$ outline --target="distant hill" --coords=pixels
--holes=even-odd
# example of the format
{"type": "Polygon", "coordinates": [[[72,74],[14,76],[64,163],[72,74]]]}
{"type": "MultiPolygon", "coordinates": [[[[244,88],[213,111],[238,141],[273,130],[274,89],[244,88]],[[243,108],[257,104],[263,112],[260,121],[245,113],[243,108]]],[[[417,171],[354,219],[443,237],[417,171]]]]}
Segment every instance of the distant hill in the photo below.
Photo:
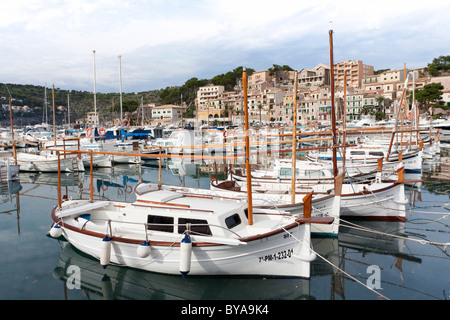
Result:
{"type": "MultiPolygon", "coordinates": [[[[13,116],[18,119],[13,122],[18,125],[20,120],[24,124],[32,124],[41,123],[45,98],[45,90],[44,86],[11,84],[0,83],[0,97],[2,105],[8,105],[10,95],[12,98],[12,106],[28,106],[31,110],[31,112],[15,115],[13,116]]],[[[62,90],[56,87],[54,91],[55,107],[63,106],[67,109],[69,95],[71,122],[76,119],[81,117],[85,117],[86,113],[94,110],[94,96],[93,92],[70,90],[62,90]]],[[[161,90],[155,90],[146,92],[132,93],[122,93],[123,101],[123,106],[134,105],[134,110],[127,110],[123,108],[123,111],[134,111],[136,107],[141,104],[141,98],[144,104],[151,103],[160,103],[160,96],[161,90]],[[132,101],[136,103],[126,103],[132,101]]],[[[96,100],[97,112],[107,114],[113,110],[113,104],[116,112],[120,109],[120,93],[96,93],[96,100]]],[[[53,112],[53,108],[52,87],[47,87],[47,94],[48,116],[52,120],[53,112]]],[[[0,121],[2,125],[9,125],[9,111],[0,108],[0,121]]],[[[65,115],[57,111],[57,118],[61,118],[65,115]]],[[[58,124],[62,122],[57,119],[58,124]]]]}
{"type": "MultiPolygon", "coordinates": [[[[231,90],[238,82],[241,77],[243,67],[241,66],[233,70],[216,76],[211,79],[203,79],[193,78],[189,79],[181,86],[168,87],[164,89],[132,93],[122,93],[123,99],[122,112],[133,111],[141,104],[141,98],[144,105],[149,103],[162,104],[173,104],[180,105],[181,101],[188,107],[185,116],[192,117],[195,106],[194,102],[197,89],[212,82],[216,85],[223,85],[227,90],[231,90]]],[[[28,106],[32,111],[14,115],[13,124],[18,125],[31,125],[42,123],[45,94],[45,86],[10,84],[0,83],[0,99],[2,105],[7,105],[11,95],[13,106],[28,106]]],[[[67,109],[69,95],[71,123],[77,119],[86,116],[87,112],[94,111],[94,96],[93,92],[70,90],[54,89],[55,107],[63,106],[67,109]]],[[[96,93],[96,105],[98,114],[106,116],[113,115],[113,111],[120,112],[120,93],[96,93]]],[[[52,87],[47,87],[47,99],[49,124],[53,122],[53,110],[52,87]]],[[[5,127],[10,125],[8,108],[0,108],[0,124],[5,127]]],[[[67,116],[64,111],[56,111],[56,123],[61,124],[67,116]]],[[[247,74],[252,74],[254,70],[247,67],[247,74]]]]}

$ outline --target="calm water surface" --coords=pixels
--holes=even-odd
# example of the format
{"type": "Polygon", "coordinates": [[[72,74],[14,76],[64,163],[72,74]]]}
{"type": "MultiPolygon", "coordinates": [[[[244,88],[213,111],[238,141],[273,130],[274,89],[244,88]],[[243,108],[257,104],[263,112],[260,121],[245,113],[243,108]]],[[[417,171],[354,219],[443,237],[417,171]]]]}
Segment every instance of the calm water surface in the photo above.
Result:
{"type": "MultiPolygon", "coordinates": [[[[53,239],[47,235],[52,223],[50,212],[57,202],[57,174],[20,174],[20,183],[8,187],[4,185],[0,210],[0,300],[78,300],[130,299],[147,300],[245,300],[383,300],[445,300],[450,298],[450,249],[441,244],[450,243],[450,232],[448,219],[450,182],[443,178],[445,156],[441,155],[440,161],[428,161],[425,165],[424,184],[420,189],[407,187],[407,194],[410,200],[406,223],[386,222],[351,221],[341,228],[338,238],[314,238],[314,248],[320,256],[312,265],[312,275],[310,279],[287,279],[236,277],[186,277],[156,274],[127,268],[111,266],[102,270],[99,262],[77,251],[66,242],[53,239]],[[80,289],[71,287],[70,277],[71,273],[70,265],[80,267],[81,281],[80,289]],[[361,230],[368,227],[370,232],[361,230]]],[[[151,182],[158,182],[158,166],[148,162],[142,166],[118,165],[111,169],[96,169],[94,173],[94,185],[96,197],[134,201],[134,196],[130,191],[137,183],[139,178],[151,182]]],[[[193,187],[208,188],[212,173],[202,172],[200,166],[188,164],[172,171],[165,165],[161,176],[165,184],[184,185],[193,187]]],[[[63,194],[74,197],[89,197],[89,171],[81,175],[63,174],[63,194]]]]}

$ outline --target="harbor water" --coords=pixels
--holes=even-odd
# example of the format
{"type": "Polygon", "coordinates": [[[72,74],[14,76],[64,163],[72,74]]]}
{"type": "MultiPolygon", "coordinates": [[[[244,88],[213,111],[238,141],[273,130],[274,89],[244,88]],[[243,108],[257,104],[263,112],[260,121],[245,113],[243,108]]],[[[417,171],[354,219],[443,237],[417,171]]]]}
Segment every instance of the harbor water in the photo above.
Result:
{"type": "MultiPolygon", "coordinates": [[[[450,178],[445,176],[444,164],[447,157],[444,150],[439,159],[425,160],[422,187],[406,187],[406,194],[409,200],[406,222],[360,221],[342,221],[338,238],[313,238],[313,247],[318,257],[311,265],[311,279],[256,277],[185,277],[153,273],[112,265],[103,270],[98,261],[78,251],[65,241],[51,238],[48,233],[52,223],[50,215],[52,208],[58,203],[58,174],[30,173],[20,173],[20,181],[2,186],[2,196],[0,220],[0,300],[234,300],[446,300],[450,298],[450,249],[445,246],[450,242],[449,216],[450,194],[450,178]]],[[[134,200],[133,188],[140,181],[158,183],[159,173],[157,161],[148,161],[141,165],[116,165],[112,168],[94,169],[93,176],[95,198],[118,200],[130,202],[134,200]]],[[[215,178],[216,171],[197,163],[182,163],[177,167],[167,162],[162,165],[162,180],[164,184],[182,186],[209,188],[209,181],[215,178]]],[[[90,174],[86,173],[64,173],[61,178],[61,192],[68,197],[89,197],[90,174]]],[[[225,174],[219,170],[220,178],[225,174]]]]}

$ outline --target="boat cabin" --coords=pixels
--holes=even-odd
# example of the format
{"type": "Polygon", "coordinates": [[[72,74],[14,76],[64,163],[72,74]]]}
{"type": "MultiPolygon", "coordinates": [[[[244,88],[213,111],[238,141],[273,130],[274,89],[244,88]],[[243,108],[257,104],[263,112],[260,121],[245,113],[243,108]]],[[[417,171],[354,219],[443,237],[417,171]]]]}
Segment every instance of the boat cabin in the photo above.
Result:
{"type": "Polygon", "coordinates": [[[196,195],[187,195],[177,192],[166,190],[159,190],[157,185],[153,184],[139,184],[135,190],[137,201],[131,205],[141,211],[147,211],[145,224],[148,223],[148,230],[183,234],[189,226],[191,233],[197,235],[221,237],[230,237],[230,229],[234,233],[238,233],[247,227],[248,211],[245,203],[238,200],[222,199],[218,199],[206,196],[196,195]]]}

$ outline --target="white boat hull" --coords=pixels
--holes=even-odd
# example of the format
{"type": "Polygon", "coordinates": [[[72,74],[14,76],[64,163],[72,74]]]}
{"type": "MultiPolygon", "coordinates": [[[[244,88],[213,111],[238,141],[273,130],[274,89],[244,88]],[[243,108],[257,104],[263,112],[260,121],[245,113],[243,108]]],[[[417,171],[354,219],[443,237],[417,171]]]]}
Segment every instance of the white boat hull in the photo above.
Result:
{"type": "MultiPolygon", "coordinates": [[[[271,237],[250,242],[246,245],[236,246],[220,245],[205,247],[193,247],[190,275],[262,275],[304,277],[310,277],[310,267],[309,262],[305,262],[293,257],[300,252],[300,246],[293,237],[303,239],[306,224],[289,231],[294,235],[287,238],[285,231],[271,237]],[[267,240],[272,244],[267,246],[267,240]]],[[[180,246],[152,246],[150,256],[146,258],[140,258],[136,253],[139,243],[128,243],[112,240],[111,255],[111,263],[159,273],[179,275],[180,246]]],[[[78,249],[100,260],[101,237],[95,237],[66,229],[63,234],[66,239],[78,249]]]]}
{"type": "MultiPolygon", "coordinates": [[[[295,277],[309,278],[310,274],[310,263],[317,256],[311,251],[310,238],[310,224],[301,222],[289,215],[273,218],[263,215],[256,218],[252,225],[247,225],[244,231],[249,235],[242,237],[234,237],[201,236],[191,233],[192,247],[189,275],[249,275],[295,277]],[[273,227],[267,228],[268,221],[273,227]]],[[[101,261],[105,254],[102,250],[102,240],[107,234],[111,244],[108,259],[109,263],[165,274],[180,274],[181,244],[184,234],[173,232],[152,231],[146,232],[144,227],[131,226],[121,221],[121,217],[135,214],[128,211],[134,206],[121,202],[98,201],[93,203],[85,200],[69,200],[60,212],[56,206],[52,213],[53,220],[60,223],[62,234],[71,244],[81,251],[92,256],[101,261]],[[138,247],[146,240],[152,249],[147,257],[139,256],[138,247]],[[94,218],[99,215],[103,217],[105,212],[114,219],[94,218]],[[79,215],[88,212],[92,218],[84,219],[79,215]]],[[[138,207],[137,216],[141,216],[152,209],[138,207]]]]}
{"type": "MultiPolygon", "coordinates": [[[[111,156],[109,155],[94,155],[92,159],[92,164],[94,168],[102,167],[103,168],[110,168],[112,167],[112,163],[111,156]]],[[[89,168],[91,160],[90,159],[90,154],[86,156],[82,157],[84,166],[85,168],[89,168]]]]}
{"type": "MultiPolygon", "coordinates": [[[[37,155],[24,154],[18,153],[17,159],[17,163],[20,171],[29,172],[58,172],[58,157],[50,157],[37,155]]],[[[81,171],[85,171],[84,165],[82,160],[76,157],[65,158],[61,156],[60,161],[60,170],[67,172],[81,171]]]]}

